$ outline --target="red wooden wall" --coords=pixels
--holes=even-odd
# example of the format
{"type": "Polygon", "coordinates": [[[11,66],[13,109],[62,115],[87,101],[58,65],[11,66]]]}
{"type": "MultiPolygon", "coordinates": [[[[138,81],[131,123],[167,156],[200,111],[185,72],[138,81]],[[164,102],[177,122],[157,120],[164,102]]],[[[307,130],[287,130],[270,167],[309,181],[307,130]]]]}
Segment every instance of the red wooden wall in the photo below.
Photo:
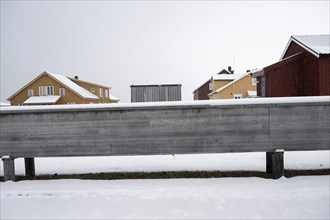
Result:
{"type": "Polygon", "coordinates": [[[212,91],[210,90],[209,89],[209,85],[210,81],[205,82],[202,86],[195,90],[194,95],[194,100],[207,100],[209,99],[208,94],[212,91]]]}
{"type": "MultiPolygon", "coordinates": [[[[311,96],[330,95],[330,55],[322,55],[318,58],[297,44],[292,42],[284,56],[283,60],[279,62],[264,68],[264,72],[266,79],[266,97],[275,97],[298,96],[311,96]]],[[[258,83],[257,94],[261,97],[261,83],[258,83]]],[[[258,81],[260,82],[260,77],[258,77],[258,81]]]]}

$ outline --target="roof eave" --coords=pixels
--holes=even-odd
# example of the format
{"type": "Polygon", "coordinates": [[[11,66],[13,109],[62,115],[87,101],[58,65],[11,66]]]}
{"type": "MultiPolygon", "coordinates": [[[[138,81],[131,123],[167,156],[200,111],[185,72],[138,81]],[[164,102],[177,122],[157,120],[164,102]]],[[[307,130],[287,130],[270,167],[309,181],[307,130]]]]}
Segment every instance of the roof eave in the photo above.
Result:
{"type": "Polygon", "coordinates": [[[48,71],[44,71],[28,83],[25,85],[20,89],[8,98],[5,100],[10,101],[12,99],[26,88],[31,85],[31,84],[37,80],[42,76],[49,73],[46,72],[48,71]]]}
{"type": "Polygon", "coordinates": [[[254,78],[259,77],[264,75],[264,69],[261,70],[254,73],[249,74],[252,75],[250,76],[254,78]]]}
{"type": "Polygon", "coordinates": [[[288,43],[287,44],[285,49],[281,56],[280,61],[283,60],[284,57],[291,43],[294,42],[296,43],[303,48],[318,58],[319,58],[320,54],[317,52],[313,50],[301,42],[296,39],[292,36],[291,37],[288,43]]]}

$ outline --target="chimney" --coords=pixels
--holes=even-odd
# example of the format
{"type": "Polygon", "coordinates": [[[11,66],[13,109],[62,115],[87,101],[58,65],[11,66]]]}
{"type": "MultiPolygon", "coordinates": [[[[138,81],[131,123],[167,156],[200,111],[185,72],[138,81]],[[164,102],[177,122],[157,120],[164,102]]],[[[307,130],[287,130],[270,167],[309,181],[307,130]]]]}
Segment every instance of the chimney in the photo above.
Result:
{"type": "Polygon", "coordinates": [[[234,71],[231,66],[228,66],[228,71],[231,73],[229,74],[234,74],[234,71]]]}
{"type": "Polygon", "coordinates": [[[78,76],[74,76],[74,79],[78,80],[80,78],[78,76]]]}

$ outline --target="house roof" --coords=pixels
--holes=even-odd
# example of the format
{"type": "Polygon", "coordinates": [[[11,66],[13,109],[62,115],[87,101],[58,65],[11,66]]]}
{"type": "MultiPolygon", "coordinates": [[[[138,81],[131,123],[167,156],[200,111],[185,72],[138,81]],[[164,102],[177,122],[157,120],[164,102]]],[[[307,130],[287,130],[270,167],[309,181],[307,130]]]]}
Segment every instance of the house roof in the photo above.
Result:
{"type": "Polygon", "coordinates": [[[111,89],[111,87],[102,85],[95,83],[90,82],[78,79],[70,77],[66,77],[69,78],[71,81],[76,82],[80,82],[95,86],[100,87],[111,89]]]}
{"type": "Polygon", "coordinates": [[[99,97],[98,97],[87,90],[81,87],[72,81],[68,78],[67,77],[51,73],[45,71],[28,83],[23,87],[7,99],[9,101],[18,94],[25,89],[30,85],[41,77],[45,75],[47,75],[52,78],[56,81],[63,85],[78,95],[83,98],[94,99],[99,99],[99,97]]]}
{"type": "Polygon", "coordinates": [[[227,70],[227,69],[223,69],[218,73],[216,74],[230,74],[232,73],[227,70]]]}
{"type": "Polygon", "coordinates": [[[235,80],[243,76],[244,75],[245,77],[245,74],[222,74],[218,75],[214,75],[213,78],[212,76],[213,80],[235,80]]]}
{"type": "Polygon", "coordinates": [[[291,43],[294,42],[308,51],[317,57],[324,54],[330,54],[330,35],[295,35],[290,37],[290,39],[280,59],[281,60],[282,60],[286,53],[291,43]]]}
{"type": "Polygon", "coordinates": [[[100,98],[82,87],[75,83],[67,77],[64,76],[51,73],[49,73],[45,71],[46,75],[47,74],[67,87],[79,95],[84,98],[93,99],[98,99],[100,98]]]}
{"type": "Polygon", "coordinates": [[[148,84],[144,85],[133,85],[133,84],[129,87],[179,87],[183,86],[180,84],[154,84],[146,85],[148,84]]]}
{"type": "Polygon", "coordinates": [[[195,89],[193,93],[195,93],[195,91],[199,89],[207,83],[211,81],[212,79],[215,80],[220,80],[218,81],[223,80],[234,80],[242,76],[242,74],[232,74],[228,71],[226,69],[222,69],[220,72],[212,76],[211,77],[211,78],[206,81],[200,86],[196,89],[195,89]]]}
{"type": "Polygon", "coordinates": [[[28,98],[23,104],[53,104],[57,102],[60,98],[62,96],[32,96],[28,98]]]}
{"type": "Polygon", "coordinates": [[[227,84],[214,91],[207,95],[209,96],[213,94],[216,94],[228,87],[236,82],[240,80],[246,76],[250,74],[251,73],[248,73],[244,74],[236,74],[241,76],[239,77],[238,77],[234,80],[227,84]]]}

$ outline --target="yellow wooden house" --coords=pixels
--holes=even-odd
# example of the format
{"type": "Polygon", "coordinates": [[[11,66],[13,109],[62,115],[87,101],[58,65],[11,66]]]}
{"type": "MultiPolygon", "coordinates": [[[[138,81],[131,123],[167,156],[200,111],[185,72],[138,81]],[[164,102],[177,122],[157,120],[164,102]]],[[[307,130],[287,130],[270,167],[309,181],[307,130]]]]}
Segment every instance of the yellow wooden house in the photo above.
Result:
{"type": "Polygon", "coordinates": [[[252,98],[256,97],[256,81],[254,77],[253,79],[248,71],[247,73],[243,74],[220,74],[216,75],[211,78],[209,87],[210,91],[208,95],[209,99],[235,99],[248,98],[252,98]]]}
{"type": "Polygon", "coordinates": [[[83,104],[106,103],[117,103],[119,100],[114,96],[110,92],[111,87],[101,85],[81,80],[76,76],[74,78],[66,77],[61,75],[50,73],[45,71],[31,81],[7,99],[12,106],[23,105],[43,105],[66,104],[83,104]]]}

